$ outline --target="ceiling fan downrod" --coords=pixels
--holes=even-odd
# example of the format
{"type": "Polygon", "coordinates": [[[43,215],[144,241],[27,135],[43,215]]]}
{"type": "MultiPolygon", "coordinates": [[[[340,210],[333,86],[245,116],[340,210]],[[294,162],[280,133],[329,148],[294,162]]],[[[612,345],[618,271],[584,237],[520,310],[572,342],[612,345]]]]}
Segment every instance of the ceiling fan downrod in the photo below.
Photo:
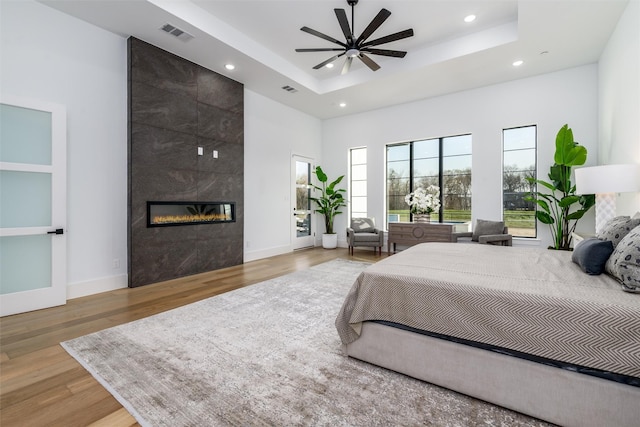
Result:
{"type": "Polygon", "coordinates": [[[347,0],[348,5],[351,6],[352,17],[351,24],[351,38],[350,45],[355,45],[355,33],[356,35],[355,29],[354,8],[355,4],[356,6],[358,2],[358,0],[347,0]]]}

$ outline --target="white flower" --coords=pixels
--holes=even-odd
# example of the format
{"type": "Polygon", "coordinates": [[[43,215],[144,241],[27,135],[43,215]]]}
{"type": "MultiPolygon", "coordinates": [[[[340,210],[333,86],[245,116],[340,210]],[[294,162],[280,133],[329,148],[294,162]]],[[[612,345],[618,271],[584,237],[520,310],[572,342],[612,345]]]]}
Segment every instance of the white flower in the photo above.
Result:
{"type": "Polygon", "coordinates": [[[426,190],[422,188],[418,188],[413,192],[405,196],[405,201],[410,207],[410,212],[417,214],[429,214],[440,209],[440,202],[439,198],[440,194],[439,187],[431,184],[426,190]]]}

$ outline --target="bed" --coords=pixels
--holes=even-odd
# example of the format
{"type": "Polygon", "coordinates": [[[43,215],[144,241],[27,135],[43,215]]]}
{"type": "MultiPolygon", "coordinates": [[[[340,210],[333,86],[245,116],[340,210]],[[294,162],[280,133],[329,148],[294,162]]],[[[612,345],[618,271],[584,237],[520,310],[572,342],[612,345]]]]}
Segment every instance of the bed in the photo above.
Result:
{"type": "Polygon", "coordinates": [[[623,292],[618,281],[605,274],[594,276],[585,274],[571,259],[570,252],[512,247],[439,243],[424,243],[387,258],[367,268],[354,283],[336,319],[336,326],[347,355],[560,425],[569,426],[640,426],[640,295],[623,292]]]}

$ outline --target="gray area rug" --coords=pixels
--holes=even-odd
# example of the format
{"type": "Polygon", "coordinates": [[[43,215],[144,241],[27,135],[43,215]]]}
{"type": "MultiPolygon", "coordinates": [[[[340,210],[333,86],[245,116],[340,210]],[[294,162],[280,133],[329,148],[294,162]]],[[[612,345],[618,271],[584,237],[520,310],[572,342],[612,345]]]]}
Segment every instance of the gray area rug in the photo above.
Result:
{"type": "Polygon", "coordinates": [[[340,343],[334,324],[335,318],[350,287],[367,264],[342,260],[335,260],[314,267],[214,297],[173,310],[62,343],[63,347],[74,357],[129,410],[142,426],[418,426],[547,426],[543,422],[342,355],[340,343]]]}

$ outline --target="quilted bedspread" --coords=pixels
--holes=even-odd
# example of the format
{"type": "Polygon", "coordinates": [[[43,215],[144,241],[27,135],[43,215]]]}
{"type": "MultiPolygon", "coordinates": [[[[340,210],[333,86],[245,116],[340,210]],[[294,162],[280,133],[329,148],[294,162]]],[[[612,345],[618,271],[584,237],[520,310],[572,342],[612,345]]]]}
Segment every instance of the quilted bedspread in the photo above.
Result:
{"type": "Polygon", "coordinates": [[[467,244],[437,243],[424,243],[387,258],[367,268],[354,283],[336,319],[336,326],[342,342],[347,344],[358,339],[362,322],[369,320],[385,320],[423,330],[488,344],[564,362],[640,378],[640,294],[623,293],[618,282],[609,275],[589,276],[571,261],[571,253],[563,251],[467,244]]]}

